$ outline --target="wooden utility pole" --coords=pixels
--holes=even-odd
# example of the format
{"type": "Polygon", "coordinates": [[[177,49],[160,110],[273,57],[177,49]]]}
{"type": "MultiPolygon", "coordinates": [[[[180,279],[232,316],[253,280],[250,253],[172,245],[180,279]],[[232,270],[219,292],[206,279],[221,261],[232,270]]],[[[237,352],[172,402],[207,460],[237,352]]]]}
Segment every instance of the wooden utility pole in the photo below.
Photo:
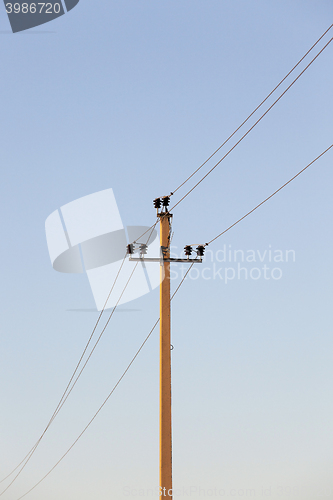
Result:
{"type": "Polygon", "coordinates": [[[163,259],[170,259],[170,221],[171,215],[167,212],[159,214],[160,222],[160,239],[161,251],[163,255],[160,268],[160,370],[160,492],[160,496],[172,499],[172,423],[171,400],[171,329],[170,306],[170,262],[163,259]]]}
{"type": "Polygon", "coordinates": [[[184,249],[186,258],[170,258],[170,251],[171,223],[172,216],[167,209],[171,200],[169,196],[154,199],[154,205],[157,210],[157,216],[160,221],[160,239],[161,255],[158,257],[146,257],[147,250],[150,237],[143,243],[135,241],[127,246],[127,251],[129,255],[129,260],[143,263],[146,262],[160,262],[160,465],[159,469],[160,473],[160,489],[159,493],[160,497],[172,500],[172,423],[171,400],[171,327],[170,303],[171,301],[170,292],[170,262],[191,264],[196,263],[201,263],[204,252],[204,245],[199,245],[196,250],[196,258],[189,259],[192,253],[192,246],[185,246],[184,249]],[[139,251],[140,256],[136,257],[132,256],[139,251]],[[135,249],[139,244],[139,250],[135,249]]]}

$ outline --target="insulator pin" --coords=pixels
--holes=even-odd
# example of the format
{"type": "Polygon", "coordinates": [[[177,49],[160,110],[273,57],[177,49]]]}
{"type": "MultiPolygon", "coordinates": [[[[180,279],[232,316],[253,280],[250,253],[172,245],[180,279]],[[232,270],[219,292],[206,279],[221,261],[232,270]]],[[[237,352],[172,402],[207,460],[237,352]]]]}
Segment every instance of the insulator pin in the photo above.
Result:
{"type": "Polygon", "coordinates": [[[161,199],[159,198],[157,198],[153,200],[154,206],[154,208],[159,209],[161,206],[161,199]]]}
{"type": "Polygon", "coordinates": [[[162,198],[163,207],[168,207],[170,203],[170,196],[166,196],[162,198]]]}
{"type": "Polygon", "coordinates": [[[204,255],[205,247],[203,245],[199,245],[196,250],[198,257],[203,257],[204,255]]]}
{"type": "Polygon", "coordinates": [[[143,255],[147,254],[147,249],[149,247],[145,244],[140,244],[140,253],[143,255]]]}
{"type": "Polygon", "coordinates": [[[128,246],[127,244],[127,254],[132,255],[134,252],[134,246],[133,244],[129,244],[128,246]]]}
{"type": "Polygon", "coordinates": [[[184,250],[186,256],[191,256],[192,252],[192,247],[190,246],[186,246],[185,245],[184,250]]]}

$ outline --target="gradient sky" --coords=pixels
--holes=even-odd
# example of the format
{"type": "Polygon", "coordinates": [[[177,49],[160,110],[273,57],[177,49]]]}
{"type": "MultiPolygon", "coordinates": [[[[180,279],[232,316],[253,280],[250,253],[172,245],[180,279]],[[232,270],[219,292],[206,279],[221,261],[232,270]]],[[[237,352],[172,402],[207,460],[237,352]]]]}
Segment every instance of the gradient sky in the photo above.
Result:
{"type": "MultiPolygon", "coordinates": [[[[333,5],[329,0],[154,0],[94,1],[82,0],[74,10],[55,21],[26,32],[11,35],[4,5],[0,5],[1,74],[1,248],[0,467],[1,479],[20,462],[39,437],[58,402],[97,319],[97,312],[70,310],[95,308],[87,276],[56,273],[50,263],[43,226],[47,217],[59,207],[77,198],[112,187],[125,225],[149,225],[156,219],[151,199],[171,192],[227,138],[332,23],[333,5]]],[[[263,498],[300,500],[333,499],[332,282],[332,152],[328,153],[273,199],[209,247],[206,261],[181,288],[172,305],[173,420],[174,486],[179,498],[263,498]],[[294,250],[295,261],[264,264],[281,269],[281,279],[220,279],[213,269],[237,268],[237,262],[220,262],[224,249],[267,252],[294,250]]],[[[221,165],[174,211],[174,251],[179,253],[185,244],[210,240],[280,186],[332,143],[333,75],[332,43],[277,105],[221,165]]],[[[156,330],[121,384],[88,431],[59,466],[27,499],[46,500],[159,498],[150,491],[158,486],[158,334],[156,330]]],[[[2,499],[15,500],[36,483],[71,445],[112,388],[159,315],[158,290],[119,308],[81,379],[27,467],[2,499]]],[[[264,263],[243,262],[248,272],[264,263]]],[[[185,187],[174,196],[176,202],[186,191],[185,187]]]]}

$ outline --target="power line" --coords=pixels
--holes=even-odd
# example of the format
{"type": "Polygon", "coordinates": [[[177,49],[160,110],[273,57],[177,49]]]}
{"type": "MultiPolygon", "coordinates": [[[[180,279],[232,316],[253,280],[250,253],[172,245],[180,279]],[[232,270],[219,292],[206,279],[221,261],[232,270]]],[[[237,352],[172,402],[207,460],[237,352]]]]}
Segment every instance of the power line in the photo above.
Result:
{"type": "Polygon", "coordinates": [[[64,400],[59,408],[58,413],[69,396],[71,392],[76,384],[82,373],[90,359],[92,355],[107,327],[125,291],[137,267],[138,263],[136,263],[130,276],[128,279],[126,284],[122,292],[107,321],[100,334],[93,347],[82,368],[69,391],[64,400]]]}
{"type": "Polygon", "coordinates": [[[327,47],[332,41],[333,37],[332,37],[310,62],[293,81],[284,91],[273,103],[261,116],[248,130],[235,144],[200,180],[169,210],[172,210],[180,204],[200,183],[223,161],[240,143],[255,127],[264,117],[275,105],[286,93],[295,83],[302,75],[327,47]]]}
{"type": "MultiPolygon", "coordinates": [[[[133,275],[138,263],[135,266],[121,293],[119,298],[108,319],[103,329],[85,362],[85,363],[75,380],[70,389],[69,388],[72,381],[80,365],[102,315],[119,276],[121,270],[124,264],[128,252],[126,252],[113,284],[104,305],[99,317],[82,355],[66,388],[61,399],[48,424],[44,431],[36,443],[25,457],[20,463],[5,479],[7,478],[25,462],[19,471],[10,483],[0,494],[0,496],[8,490],[18,477],[26,466],[29,461],[36,450],[40,442],[55,418],[65,403],[81,375],[94,351],[109,323],[133,275]]],[[[154,225],[149,235],[147,241],[147,245],[154,231],[154,225]]]]}
{"type": "Polygon", "coordinates": [[[6,488],[0,493],[0,496],[6,492],[15,481],[29,462],[45,434],[63,406],[73,389],[81,375],[91,356],[101,338],[101,337],[110,321],[113,314],[135,270],[136,266],[135,266],[131,275],[125,286],[102,331],[79,374],[76,378],[71,388],[69,388],[82,361],[95,332],[111,294],[118,279],[120,273],[125,261],[127,253],[125,255],[122,262],[115,279],[104,305],[91,334],[80,358],[61,398],[52,416],[43,432],[35,444],[24,458],[1,482],[2,482],[9,477],[24,463],[24,464],[16,475],[6,488]]]}
{"type": "Polygon", "coordinates": [[[100,320],[103,314],[108,301],[118,278],[120,272],[125,260],[126,254],[121,265],[111,289],[103,307],[101,311],[94,327],[86,345],[80,358],[68,383],[53,414],[40,438],[30,450],[20,463],[5,477],[0,481],[1,484],[12,475],[27,458],[33,452],[48,429],[54,419],[63,400],[74,377],[79,367],[86,352],[93,337],[100,320]]]}
{"type": "MultiPolygon", "coordinates": [[[[290,75],[333,27],[333,23],[329,27],[319,38],[296,64],[278,84],[241,124],[221,145],[221,146],[212,153],[209,158],[196,169],[189,177],[170,193],[171,196],[190,180],[229,140],[239,131],[256,112],[270,97],[290,75]]],[[[170,211],[180,204],[217,166],[223,161],[254,128],[275,105],[294,84],[332,41],[332,37],[327,43],[301,72],[286,89],[249,129],[236,143],[197,183],[174,205],[170,209],[170,211]]],[[[156,226],[159,220],[157,219],[154,224],[143,233],[137,240],[144,236],[148,231],[156,226]]]]}
{"type": "Polygon", "coordinates": [[[333,147],[333,143],[324,151],[295,175],[269,196],[239,219],[238,220],[216,236],[207,243],[205,243],[205,247],[209,245],[239,223],[265,203],[290,183],[325,154],[333,147]]]}
{"type": "Polygon", "coordinates": [[[307,56],[315,47],[330,30],[333,26],[333,23],[329,27],[319,38],[304,55],[296,64],[286,75],[276,86],[265,98],[251,113],[235,130],[202,164],[184,181],[175,189],[170,194],[174,194],[194,176],[214,155],[232,138],[255,113],[269,98],[291,74],[307,56]]]}
{"type": "MultiPolygon", "coordinates": [[[[45,479],[46,479],[68,454],[86,431],[95,419],[105,405],[120,383],[127,373],[137,357],[150,337],[160,320],[158,319],[132,359],[119,379],[107,397],[97,411],[77,438],[66,452],[50,470],[44,475],[42,479],[38,482],[24,494],[16,500],[20,500],[32,491],[45,479]]],[[[209,245],[228,231],[265,203],[295,179],[302,173],[330,150],[333,146],[333,143],[331,145],[295,175],[269,196],[264,200],[226,229],[209,241],[205,246],[209,245]]],[[[172,300],[185,280],[193,265],[192,263],[191,265],[185,274],[171,298],[172,300]]],[[[127,285],[134,271],[134,269],[127,283],[127,285]]]]}
{"type": "MultiPolygon", "coordinates": [[[[132,244],[137,242],[146,234],[151,230],[152,230],[152,233],[158,223],[159,221],[159,219],[157,218],[154,224],[147,229],[147,230],[134,240],[133,240],[132,244]]],[[[151,234],[146,242],[147,245],[149,240],[151,236],[151,234]]]]}
{"type": "MultiPolygon", "coordinates": [[[[27,492],[20,496],[17,500],[21,500],[23,498],[36,488],[44,479],[46,479],[61,462],[69,453],[82,436],[90,426],[95,419],[103,408],[123,379],[136,359],[158,324],[160,320],[160,317],[155,323],[137,351],[119,379],[118,380],[109,394],[94,415],[76,439],[68,449],[51,469],[31,488],[27,492]]],[[[183,277],[174,293],[170,299],[172,300],[184,282],[192,267],[194,263],[192,263],[183,277]]]]}
{"type": "MultiPolygon", "coordinates": [[[[70,380],[49,422],[39,440],[15,469],[3,479],[0,482],[4,481],[13,474],[22,463],[26,460],[26,462],[14,479],[4,491],[0,495],[2,495],[12,484],[29,461],[46,432],[66,401],[82,373],[96,347],[110,320],[134,272],[135,267],[118,301],[100,335],[79,374],[73,384],[70,390],[68,390],[87,350],[103,313],[108,300],[117,279],[126,257],[125,256],[117,276],[106,301],[90,337],[70,380]]],[[[201,165],[181,184],[174,190],[172,194],[176,192],[192,178],[240,129],[267,100],[307,56],[332,27],[333,23],[280,82],[242,123],[224,142],[205,162],[201,165]]],[[[256,122],[211,170],[190,190],[169,210],[172,210],[179,204],[227,157],[230,153],[249,133],[262,119],[291,87],[317,58],[329,44],[333,39],[332,37],[329,41],[319,52],[306,67],[256,122]]],[[[227,229],[211,240],[209,244],[233,227],[282,189],[319,158],[329,150],[332,146],[330,147],[275,192],[227,229]]],[[[147,233],[150,229],[154,229],[158,221],[139,237],[140,238],[147,233]]]]}

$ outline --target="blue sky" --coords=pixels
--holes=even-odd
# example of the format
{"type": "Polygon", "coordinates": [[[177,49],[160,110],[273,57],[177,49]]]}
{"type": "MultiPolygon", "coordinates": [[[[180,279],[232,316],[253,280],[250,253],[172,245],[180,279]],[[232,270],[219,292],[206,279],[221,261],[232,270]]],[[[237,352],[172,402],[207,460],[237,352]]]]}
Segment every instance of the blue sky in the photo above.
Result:
{"type": "MultiPolygon", "coordinates": [[[[39,437],[54,410],[96,321],[95,312],[74,312],[69,309],[90,309],[95,306],[86,276],[58,274],[51,268],[43,223],[53,211],[75,199],[112,187],[125,225],[149,225],[156,219],[151,199],[172,191],[226,139],[332,23],[333,6],[328,0],[277,1],[174,0],[162,1],[135,0],[94,2],[81,0],[75,9],[55,21],[26,32],[11,34],[4,6],[0,6],[1,76],[1,147],[2,253],[1,346],[0,479],[16,466],[39,437]]],[[[174,464],[174,486],[182,499],[189,490],[192,498],[203,498],[203,492],[224,491],[226,497],[243,498],[247,490],[254,490],[253,498],[263,497],[303,499],[332,498],[332,305],[332,151],[279,194],[211,246],[203,267],[210,278],[189,279],[181,288],[172,305],[174,464]],[[219,262],[225,244],[227,249],[260,252],[294,250],[295,260],[273,264],[282,271],[281,279],[233,279],[226,283],[214,270],[238,267],[238,262],[219,262]]],[[[332,143],[332,49],[331,44],[276,106],[222,164],[174,211],[174,251],[180,252],[185,244],[210,240],[280,186],[332,143]]],[[[159,498],[148,491],[158,486],[158,333],[157,329],[121,384],[90,429],[57,469],[28,497],[34,500],[109,498],[159,498]]],[[[68,448],[98,408],[157,319],[159,299],[157,290],[127,305],[115,315],[86,371],[26,469],[3,498],[14,500],[36,483],[68,448]]],[[[263,265],[260,261],[244,264],[248,272],[263,265]]],[[[175,195],[175,202],[186,192],[185,187],[175,195]]]]}

